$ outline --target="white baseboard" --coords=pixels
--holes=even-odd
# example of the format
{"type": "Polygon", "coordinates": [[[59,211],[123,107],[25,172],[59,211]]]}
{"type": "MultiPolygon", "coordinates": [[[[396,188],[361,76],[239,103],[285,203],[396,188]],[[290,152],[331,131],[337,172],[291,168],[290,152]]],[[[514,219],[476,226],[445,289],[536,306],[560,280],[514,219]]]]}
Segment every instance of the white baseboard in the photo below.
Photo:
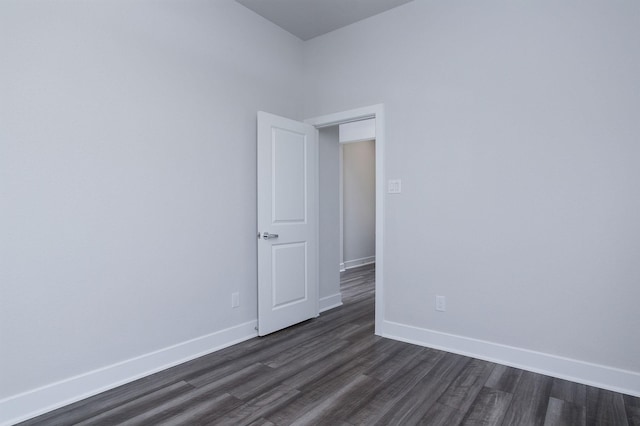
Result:
{"type": "Polygon", "coordinates": [[[340,266],[344,265],[344,269],[349,269],[374,263],[375,263],[375,256],[370,256],[368,257],[346,261],[340,266]]]}
{"type": "Polygon", "coordinates": [[[324,297],[319,299],[319,312],[323,312],[337,307],[342,305],[341,293],[337,293],[332,295],[324,297]]]}
{"type": "Polygon", "coordinates": [[[546,375],[622,393],[635,396],[640,396],[640,373],[548,354],[461,336],[449,334],[387,321],[383,321],[381,336],[389,338],[471,357],[510,366],[546,375]]]}
{"type": "Polygon", "coordinates": [[[0,400],[0,425],[9,425],[26,420],[61,407],[160,371],[257,336],[257,320],[242,324],[184,342],[150,353],[76,376],[32,390],[0,400]]]}

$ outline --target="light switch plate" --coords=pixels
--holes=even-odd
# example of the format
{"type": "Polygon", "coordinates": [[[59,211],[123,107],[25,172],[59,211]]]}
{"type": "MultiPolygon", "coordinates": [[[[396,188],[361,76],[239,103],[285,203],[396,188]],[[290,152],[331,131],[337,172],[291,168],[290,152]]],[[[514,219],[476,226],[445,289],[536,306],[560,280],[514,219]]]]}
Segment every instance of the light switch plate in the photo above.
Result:
{"type": "Polygon", "coordinates": [[[401,180],[399,179],[392,179],[388,180],[388,193],[391,194],[397,194],[401,193],[401,180]]]}
{"type": "Polygon", "coordinates": [[[438,311],[442,311],[442,312],[446,311],[446,300],[445,296],[436,296],[436,300],[435,309],[438,311]]]}

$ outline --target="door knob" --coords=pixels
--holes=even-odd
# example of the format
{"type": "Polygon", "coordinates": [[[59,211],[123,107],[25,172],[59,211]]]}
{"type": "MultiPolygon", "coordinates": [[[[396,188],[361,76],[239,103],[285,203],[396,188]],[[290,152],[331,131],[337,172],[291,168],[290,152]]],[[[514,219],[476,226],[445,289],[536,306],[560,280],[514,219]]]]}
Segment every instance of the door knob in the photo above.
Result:
{"type": "Polygon", "coordinates": [[[264,240],[275,239],[279,237],[279,235],[277,234],[270,234],[270,233],[265,231],[262,236],[264,240]]]}

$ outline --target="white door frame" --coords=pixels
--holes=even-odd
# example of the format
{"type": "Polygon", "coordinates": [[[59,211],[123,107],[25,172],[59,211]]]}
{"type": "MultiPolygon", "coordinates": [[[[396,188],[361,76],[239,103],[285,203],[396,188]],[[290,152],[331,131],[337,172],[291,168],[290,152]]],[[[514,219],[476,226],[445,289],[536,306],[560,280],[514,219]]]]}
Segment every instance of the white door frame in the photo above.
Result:
{"type": "Polygon", "coordinates": [[[304,121],[318,129],[370,118],[376,118],[376,136],[375,157],[376,174],[375,178],[376,196],[376,222],[375,226],[376,232],[375,240],[376,258],[375,283],[375,334],[382,335],[382,327],[384,320],[384,294],[383,290],[384,264],[384,199],[384,163],[385,129],[384,104],[378,104],[308,119],[304,121]]]}

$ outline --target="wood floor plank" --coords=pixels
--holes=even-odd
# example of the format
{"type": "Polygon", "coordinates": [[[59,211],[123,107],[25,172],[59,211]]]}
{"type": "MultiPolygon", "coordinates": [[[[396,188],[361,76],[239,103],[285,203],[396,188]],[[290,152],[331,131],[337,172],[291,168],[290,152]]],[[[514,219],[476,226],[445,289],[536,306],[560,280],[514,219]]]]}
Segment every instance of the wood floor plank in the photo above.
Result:
{"type": "Polygon", "coordinates": [[[418,424],[426,413],[469,361],[470,358],[450,353],[446,353],[429,372],[429,374],[423,377],[389,412],[376,423],[380,425],[399,424],[418,424]]]}
{"type": "Polygon", "coordinates": [[[457,376],[442,395],[438,399],[436,404],[423,416],[422,423],[427,424],[432,421],[433,424],[454,425],[460,424],[486,382],[496,364],[476,359],[472,359],[457,376]]]}
{"type": "Polygon", "coordinates": [[[330,380],[324,382],[319,386],[302,394],[302,396],[294,401],[289,405],[269,415],[267,419],[279,425],[285,425],[294,424],[298,425],[307,424],[316,424],[341,402],[347,401],[351,391],[362,391],[362,389],[372,386],[373,379],[361,374],[356,374],[352,371],[346,371],[339,375],[332,376],[330,380]]]}
{"type": "Polygon", "coordinates": [[[628,422],[630,426],[640,426],[640,398],[634,397],[628,395],[624,395],[623,398],[627,415],[628,422]]]}
{"type": "Polygon", "coordinates": [[[369,323],[362,324],[358,324],[358,326],[351,329],[342,333],[341,338],[342,340],[351,341],[357,341],[363,337],[368,336],[374,334],[374,330],[375,328],[373,324],[369,323]]]}
{"type": "MultiPolygon", "coordinates": [[[[218,416],[243,403],[242,401],[228,394],[228,390],[235,388],[241,383],[252,377],[263,374],[268,367],[261,364],[254,364],[231,374],[226,375],[206,384],[202,383],[199,387],[190,386],[189,389],[164,401],[154,407],[142,409],[135,409],[135,417],[130,414],[134,412],[131,407],[127,407],[126,412],[130,417],[126,420],[132,424],[154,424],[162,422],[174,416],[184,417],[184,413],[190,411],[194,405],[198,405],[200,409],[210,408],[205,417],[218,416]]],[[[108,424],[116,424],[127,423],[124,419],[112,420],[113,416],[103,420],[108,424]]],[[[115,414],[121,416],[118,408],[115,414]]],[[[192,415],[190,422],[196,421],[192,415]]],[[[90,419],[92,425],[94,419],[90,419]]]]}
{"type": "Polygon", "coordinates": [[[406,396],[431,370],[440,360],[444,356],[444,352],[428,349],[418,353],[404,365],[400,367],[394,375],[383,381],[374,389],[373,397],[347,417],[348,422],[355,425],[374,424],[380,422],[385,415],[394,409],[406,396]]]}
{"type": "Polygon", "coordinates": [[[216,386],[220,389],[231,389],[235,386],[238,386],[255,377],[258,377],[262,374],[267,373],[272,369],[260,363],[256,363],[222,376],[217,376],[214,378],[205,380],[200,377],[190,379],[188,383],[196,387],[207,387],[216,386]]]}
{"type": "Polygon", "coordinates": [[[239,358],[236,360],[228,360],[226,359],[214,366],[209,366],[200,370],[191,372],[191,371],[183,376],[183,379],[187,382],[195,386],[203,384],[207,384],[228,376],[252,365],[256,365],[258,363],[253,360],[239,358]]]}
{"type": "Polygon", "coordinates": [[[438,400],[441,403],[450,407],[466,410],[471,404],[479,392],[486,382],[488,377],[495,367],[495,364],[485,361],[477,359],[472,359],[464,368],[438,400]]]}
{"type": "Polygon", "coordinates": [[[365,356],[379,343],[378,348],[390,346],[376,337],[371,337],[355,343],[342,351],[332,354],[325,358],[325,362],[318,362],[307,366],[284,381],[284,383],[291,387],[303,390],[315,387],[319,381],[326,380],[329,375],[339,369],[342,370],[346,368],[345,364],[349,363],[349,360],[358,359],[365,356]]]}
{"type": "Polygon", "coordinates": [[[266,420],[269,415],[285,406],[290,404],[301,395],[300,391],[288,387],[284,385],[279,385],[259,395],[240,406],[217,418],[210,423],[212,425],[246,425],[251,424],[262,419],[266,420]]]}
{"type": "Polygon", "coordinates": [[[490,388],[513,394],[517,386],[522,375],[523,371],[515,368],[503,365],[496,365],[486,383],[486,386],[490,388]]]}
{"type": "MultiPolygon", "coordinates": [[[[334,345],[325,345],[314,352],[304,354],[277,368],[272,368],[264,373],[242,383],[231,391],[233,395],[244,400],[252,399],[262,393],[284,382],[301,371],[307,371],[312,365],[325,366],[325,359],[332,356],[338,356],[347,346],[346,342],[339,342],[334,345]]],[[[289,389],[296,387],[289,385],[289,389]]]]}
{"type": "Polygon", "coordinates": [[[563,400],[552,397],[549,400],[544,423],[544,426],[582,426],[586,425],[586,407],[563,400]]]}
{"type": "Polygon", "coordinates": [[[459,422],[454,419],[458,416],[458,410],[456,409],[440,403],[436,401],[429,409],[418,423],[419,425],[428,426],[446,426],[459,424],[459,422]]]}
{"type": "Polygon", "coordinates": [[[475,426],[480,425],[493,426],[502,425],[504,417],[511,403],[513,396],[512,394],[488,387],[483,387],[478,394],[462,421],[462,425],[467,426],[475,426]]]}
{"type": "Polygon", "coordinates": [[[283,367],[290,368],[290,364],[302,361],[307,364],[315,362],[334,352],[340,351],[345,347],[349,346],[349,342],[339,339],[334,339],[330,334],[321,336],[310,342],[304,343],[297,347],[291,348],[273,356],[260,361],[272,368],[281,368],[283,367]]]}
{"type": "Polygon", "coordinates": [[[614,426],[628,426],[628,419],[624,400],[621,394],[599,388],[587,387],[587,424],[614,426]]]}
{"type": "Polygon", "coordinates": [[[292,424],[297,425],[332,425],[340,423],[347,415],[369,398],[376,384],[376,380],[370,377],[361,374],[344,386],[335,392],[322,393],[329,396],[292,424]]]}
{"type": "MultiPolygon", "coordinates": [[[[372,366],[383,362],[395,353],[386,350],[393,345],[373,345],[367,350],[361,351],[358,356],[346,358],[341,362],[333,366],[330,370],[326,370],[326,366],[322,366],[325,374],[315,376],[313,380],[306,381],[305,383],[299,383],[296,387],[303,392],[312,394],[327,384],[332,385],[330,384],[343,377],[353,377],[364,374],[372,366]]],[[[286,383],[290,384],[293,382],[287,381],[286,383]]]]}
{"type": "Polygon", "coordinates": [[[133,399],[126,403],[120,405],[84,420],[75,424],[79,426],[102,424],[120,424],[140,414],[158,407],[164,406],[164,403],[193,389],[193,387],[185,382],[179,382],[162,388],[138,398],[133,399]]]}
{"type": "Polygon", "coordinates": [[[512,401],[503,421],[503,425],[543,425],[545,420],[547,407],[551,390],[552,382],[552,378],[531,372],[525,371],[520,379],[513,395],[512,401]]]}
{"type": "Polygon", "coordinates": [[[275,424],[265,419],[260,419],[248,425],[249,426],[276,426],[275,424]]]}
{"type": "Polygon", "coordinates": [[[226,393],[220,394],[219,392],[210,389],[205,392],[197,389],[140,414],[118,425],[123,426],[160,425],[193,424],[208,424],[211,417],[216,417],[240,405],[242,402],[236,398],[226,393]]]}
{"type": "Polygon", "coordinates": [[[587,386],[585,385],[557,378],[554,378],[550,396],[554,398],[581,406],[586,406],[586,392],[587,386]]]}
{"type": "Polygon", "coordinates": [[[389,380],[405,365],[421,353],[427,351],[426,348],[410,345],[406,345],[405,347],[397,347],[398,351],[394,351],[390,348],[389,356],[381,362],[376,363],[366,370],[364,374],[384,382],[389,380]]]}

